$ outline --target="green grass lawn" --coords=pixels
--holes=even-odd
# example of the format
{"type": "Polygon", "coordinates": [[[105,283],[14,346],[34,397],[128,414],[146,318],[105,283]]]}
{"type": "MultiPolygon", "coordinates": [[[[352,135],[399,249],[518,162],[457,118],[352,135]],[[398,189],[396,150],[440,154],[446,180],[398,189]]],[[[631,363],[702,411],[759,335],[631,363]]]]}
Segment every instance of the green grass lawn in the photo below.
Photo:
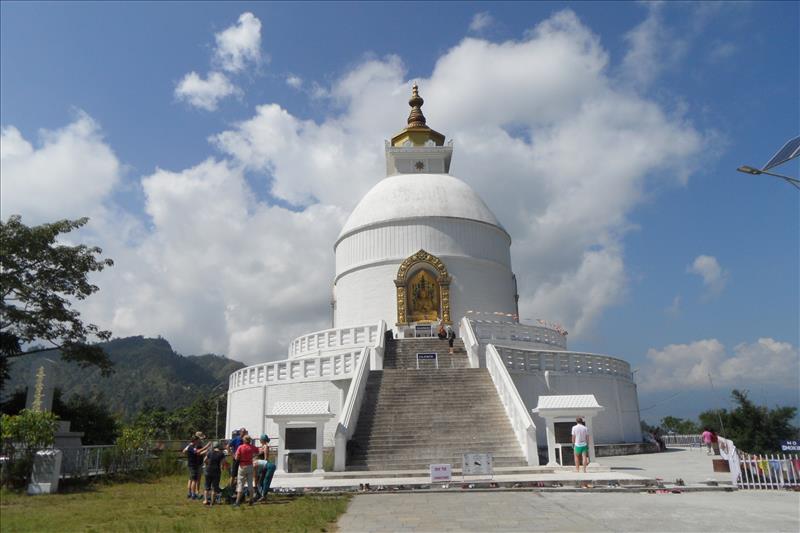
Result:
{"type": "Polygon", "coordinates": [[[0,494],[0,532],[162,532],[239,531],[243,528],[277,532],[290,531],[322,532],[335,530],[334,523],[346,509],[350,497],[330,495],[292,497],[271,494],[267,504],[245,505],[235,508],[225,504],[206,508],[201,502],[186,500],[186,476],[172,476],[144,482],[98,483],[65,493],[32,497],[3,490],[0,494]]]}

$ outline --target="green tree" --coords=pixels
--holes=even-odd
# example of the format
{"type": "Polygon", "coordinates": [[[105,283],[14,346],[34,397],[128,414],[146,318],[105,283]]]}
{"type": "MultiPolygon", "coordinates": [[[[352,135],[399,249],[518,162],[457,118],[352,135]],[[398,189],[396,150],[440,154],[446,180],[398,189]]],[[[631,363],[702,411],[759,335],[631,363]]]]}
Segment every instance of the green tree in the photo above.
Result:
{"type": "Polygon", "coordinates": [[[699,429],[696,423],[691,420],[679,418],[671,416],[663,417],[660,424],[665,431],[684,435],[699,433],[699,429]]]}
{"type": "Polygon", "coordinates": [[[89,219],[67,220],[31,227],[22,224],[20,216],[12,216],[5,222],[0,221],[0,389],[8,377],[10,364],[13,359],[27,354],[59,349],[63,360],[76,362],[83,366],[96,365],[106,374],[111,372],[112,363],[100,346],[89,344],[88,339],[93,336],[101,340],[108,340],[112,334],[93,324],[83,324],[79,312],[72,308],[71,299],[82,300],[100,289],[88,281],[88,275],[113,265],[113,260],[100,258],[101,249],[84,245],[70,246],[56,243],[59,236],[84,226],[89,219]],[[43,343],[44,347],[24,350],[24,346],[33,343],[43,343]]]}
{"type": "Polygon", "coordinates": [[[792,426],[791,421],[797,412],[797,408],[788,406],[781,406],[771,409],[765,406],[755,405],[748,397],[746,391],[732,390],[732,399],[738,405],[731,411],[724,409],[706,411],[698,415],[702,426],[713,429],[734,442],[739,449],[751,453],[761,454],[779,451],[781,441],[797,438],[798,428],[792,426]],[[725,430],[720,431],[720,419],[725,430]]]}

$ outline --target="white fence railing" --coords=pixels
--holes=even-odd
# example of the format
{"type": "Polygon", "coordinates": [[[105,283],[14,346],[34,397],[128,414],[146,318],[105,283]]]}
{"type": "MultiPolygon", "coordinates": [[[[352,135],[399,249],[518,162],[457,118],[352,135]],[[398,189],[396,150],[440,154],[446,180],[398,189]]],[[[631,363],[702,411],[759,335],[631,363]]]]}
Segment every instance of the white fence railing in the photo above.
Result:
{"type": "Polygon", "coordinates": [[[560,372],[574,374],[601,374],[621,377],[633,381],[630,365],[626,361],[608,356],[578,352],[517,349],[499,346],[496,350],[510,372],[531,373],[538,373],[546,371],[560,372]]]}
{"type": "Polygon", "coordinates": [[[667,447],[702,447],[702,436],[698,434],[688,434],[684,435],[670,434],[662,434],[661,438],[667,447]]]}
{"type": "Polygon", "coordinates": [[[354,433],[357,425],[365,392],[366,385],[371,367],[371,362],[367,352],[372,350],[368,347],[364,347],[364,352],[352,380],[341,411],[335,434],[334,465],[334,471],[344,471],[346,464],[347,443],[354,433]]]}
{"type": "Polygon", "coordinates": [[[739,452],[739,474],[737,486],[742,489],[777,489],[796,488],[800,487],[800,454],[779,454],[757,455],[739,452]]]}
{"type": "Polygon", "coordinates": [[[463,317],[460,323],[460,328],[459,333],[464,343],[470,367],[471,368],[479,368],[479,355],[480,345],[478,340],[472,327],[471,321],[467,317],[463,317]]]}
{"type": "Polygon", "coordinates": [[[363,346],[346,352],[320,356],[315,358],[292,359],[255,365],[234,372],[229,379],[229,391],[241,388],[268,383],[326,379],[346,379],[351,377],[359,362],[363,352],[363,346]]]}
{"type": "Polygon", "coordinates": [[[567,348],[566,337],[554,329],[505,321],[470,319],[477,338],[483,344],[509,344],[551,345],[563,349],[567,348]]]}
{"type": "Polygon", "coordinates": [[[486,348],[486,365],[516,436],[526,458],[528,466],[539,465],[538,448],[536,438],[536,429],[530,414],[525,406],[511,377],[496,349],[493,345],[489,344],[486,348]]]}
{"type": "Polygon", "coordinates": [[[307,334],[296,338],[289,344],[288,355],[290,359],[302,357],[320,355],[324,352],[329,350],[360,347],[376,344],[381,333],[379,323],[349,327],[328,329],[307,334]]]}

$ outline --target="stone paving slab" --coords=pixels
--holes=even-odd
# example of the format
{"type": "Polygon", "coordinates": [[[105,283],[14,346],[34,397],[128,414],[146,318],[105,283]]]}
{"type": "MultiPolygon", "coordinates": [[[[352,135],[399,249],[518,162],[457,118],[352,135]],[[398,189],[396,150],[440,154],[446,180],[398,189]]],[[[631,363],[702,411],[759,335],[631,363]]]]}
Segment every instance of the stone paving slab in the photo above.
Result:
{"type": "Polygon", "coordinates": [[[408,531],[418,533],[452,531],[498,531],[502,532],[543,531],[663,531],[667,532],[716,531],[732,532],[745,531],[797,532],[800,528],[800,493],[769,491],[737,491],[672,494],[627,493],[623,494],[594,493],[504,492],[414,493],[356,496],[338,523],[339,530],[344,533],[408,531]]]}

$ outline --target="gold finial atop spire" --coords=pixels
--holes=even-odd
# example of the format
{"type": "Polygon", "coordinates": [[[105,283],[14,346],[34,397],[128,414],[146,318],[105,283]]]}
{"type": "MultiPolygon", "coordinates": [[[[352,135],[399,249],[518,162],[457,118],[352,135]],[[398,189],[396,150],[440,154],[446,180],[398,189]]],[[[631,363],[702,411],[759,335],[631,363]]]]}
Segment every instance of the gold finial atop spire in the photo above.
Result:
{"type": "Polygon", "coordinates": [[[407,127],[402,131],[393,137],[391,141],[392,146],[425,146],[431,143],[436,146],[443,146],[445,138],[442,134],[433,130],[426,125],[426,119],[422,112],[421,108],[424,103],[423,99],[419,94],[419,90],[418,86],[415,82],[412,87],[412,95],[408,102],[411,109],[407,121],[407,127]]]}
{"type": "Polygon", "coordinates": [[[422,97],[420,97],[418,90],[418,86],[415,82],[412,88],[412,96],[409,101],[409,104],[412,108],[407,121],[409,127],[426,127],[426,120],[421,110],[424,101],[422,97]]]}

